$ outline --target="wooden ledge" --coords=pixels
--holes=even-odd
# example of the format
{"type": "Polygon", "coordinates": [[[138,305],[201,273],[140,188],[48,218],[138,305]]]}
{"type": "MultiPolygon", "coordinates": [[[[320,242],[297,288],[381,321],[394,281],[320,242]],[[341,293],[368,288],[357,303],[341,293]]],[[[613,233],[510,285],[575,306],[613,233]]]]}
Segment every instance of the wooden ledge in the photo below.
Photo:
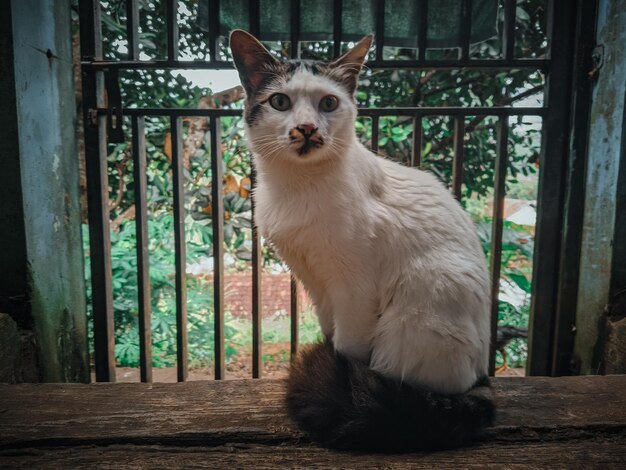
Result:
{"type": "Polygon", "coordinates": [[[484,441],[471,447],[444,452],[395,455],[370,455],[328,451],[312,444],[290,423],[283,406],[283,382],[274,380],[199,382],[175,384],[0,384],[0,468],[63,468],[92,467],[133,468],[187,468],[195,466],[218,468],[332,467],[337,468],[485,468],[534,468],[546,466],[565,468],[626,468],[626,376],[533,378],[498,378],[492,381],[498,408],[496,421],[484,441]]]}

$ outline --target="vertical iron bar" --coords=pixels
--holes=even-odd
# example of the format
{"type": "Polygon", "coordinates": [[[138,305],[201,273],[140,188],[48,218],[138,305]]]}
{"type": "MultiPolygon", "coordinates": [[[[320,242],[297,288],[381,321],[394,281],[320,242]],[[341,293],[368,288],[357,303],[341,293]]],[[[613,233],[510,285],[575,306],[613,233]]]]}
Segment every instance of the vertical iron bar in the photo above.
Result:
{"type": "Polygon", "coordinates": [[[187,380],[188,362],[187,317],[186,272],[186,254],[184,221],[185,215],[184,200],[185,202],[182,134],[183,134],[181,117],[171,116],[170,125],[172,148],[173,194],[175,249],[175,279],[176,301],[177,347],[177,375],[179,383],[187,380]]]}
{"type": "Polygon", "coordinates": [[[146,199],[147,191],[146,160],[145,117],[132,117],[132,144],[134,175],[135,218],[138,284],[139,330],[140,352],[140,373],[142,382],[152,382],[152,352],[151,319],[152,314],[151,303],[151,286],[149,272],[149,258],[148,249],[149,239],[147,221],[147,203],[146,199]]]}
{"type": "Polygon", "coordinates": [[[371,122],[372,129],[371,136],[371,149],[374,153],[378,152],[379,130],[379,116],[376,115],[371,117],[371,122]]]}
{"type": "Polygon", "coordinates": [[[593,69],[592,50],[595,44],[596,32],[597,0],[579,0],[577,4],[575,60],[572,95],[570,153],[566,184],[564,218],[559,270],[561,274],[559,280],[553,345],[551,374],[559,376],[577,373],[577,361],[572,361],[575,333],[573,326],[576,322],[577,296],[571,293],[578,292],[584,210],[586,169],[587,165],[588,137],[593,81],[589,80],[588,71],[593,69]]]}
{"type": "Polygon", "coordinates": [[[422,122],[422,116],[417,116],[413,118],[413,125],[412,148],[411,161],[410,163],[412,167],[419,167],[421,164],[422,140],[423,127],[422,122]]]}
{"type": "Polygon", "coordinates": [[[291,345],[290,357],[293,362],[297,354],[299,343],[299,310],[298,287],[297,281],[293,275],[291,275],[290,283],[291,297],[290,311],[291,327],[291,345]]]}
{"type": "MultiPolygon", "coordinates": [[[[252,366],[252,370],[253,378],[261,378],[262,374],[262,307],[261,284],[261,273],[262,259],[261,238],[258,233],[256,222],[256,205],[254,196],[253,195],[251,200],[252,210],[252,218],[253,222],[252,227],[252,349],[253,353],[252,366]]],[[[256,172],[253,166],[251,177],[252,188],[256,187],[256,172]]],[[[254,195],[254,189],[251,194],[254,195]]]]}
{"type": "Polygon", "coordinates": [[[218,46],[218,40],[220,28],[219,9],[219,0],[208,0],[209,10],[209,19],[208,38],[210,61],[219,61],[218,46]]]}
{"type": "Polygon", "coordinates": [[[472,0],[462,0],[461,3],[460,26],[460,48],[461,52],[460,57],[461,62],[469,60],[469,52],[471,36],[472,3],[472,0]]]}
{"type": "Polygon", "coordinates": [[[249,32],[253,35],[258,38],[260,37],[260,0],[250,0],[249,11],[249,32]]]}
{"type": "Polygon", "coordinates": [[[166,0],[166,11],[167,39],[167,46],[168,62],[174,62],[178,60],[179,56],[179,46],[178,48],[179,32],[177,18],[178,0],[166,0]]]}
{"type": "Polygon", "coordinates": [[[546,20],[550,53],[550,66],[546,79],[544,98],[549,111],[543,121],[542,146],[540,156],[536,232],[532,282],[533,294],[531,305],[527,375],[552,375],[551,369],[556,317],[558,283],[562,274],[559,270],[563,223],[564,173],[569,157],[569,142],[572,88],[573,48],[575,43],[576,3],[564,0],[549,0],[546,20]]]}
{"type": "Polygon", "coordinates": [[[418,60],[423,61],[426,59],[427,38],[428,26],[427,20],[428,10],[428,0],[419,0],[418,7],[419,16],[418,21],[418,60]]]}
{"type": "MultiPolygon", "coordinates": [[[[261,270],[262,258],[261,241],[255,221],[256,219],[256,206],[254,197],[251,198],[252,226],[252,257],[251,261],[252,265],[252,378],[261,378],[263,369],[262,358],[262,315],[261,282],[261,270]]],[[[260,34],[260,0],[251,0],[250,7],[250,32],[258,38],[260,34]]],[[[250,177],[253,195],[256,184],[256,171],[253,165],[250,177]]]]}
{"type": "MultiPolygon", "coordinates": [[[[291,330],[291,361],[296,357],[298,346],[298,308],[297,287],[295,279],[293,275],[291,275],[291,291],[290,295],[291,303],[290,308],[291,330]]],[[[291,58],[294,59],[299,57],[300,53],[299,41],[300,29],[300,4],[299,0],[291,0],[291,58]]]]}
{"type": "Polygon", "coordinates": [[[300,55],[299,39],[300,33],[300,0],[291,0],[290,5],[291,10],[290,15],[290,25],[291,57],[293,59],[297,59],[300,55]]]}
{"type": "MultiPolygon", "coordinates": [[[[92,301],[94,329],[94,353],[96,381],[115,381],[114,335],[111,255],[108,190],[106,116],[95,117],[96,109],[104,105],[104,74],[83,66],[82,71],[83,95],[83,119],[85,135],[85,154],[88,188],[88,207],[90,246],[92,301]]],[[[81,0],[79,4],[80,19],[81,57],[84,61],[102,60],[102,45],[100,7],[99,0],[81,0]]]]}
{"type": "Polygon", "coordinates": [[[341,55],[342,23],[342,4],[342,0],[334,0],[333,7],[333,57],[337,58],[341,55]]]}
{"type": "Polygon", "coordinates": [[[214,331],[215,379],[217,380],[225,378],[224,335],[224,270],[223,263],[224,217],[223,194],[223,162],[221,152],[220,123],[219,118],[213,116],[209,121],[211,160],[212,189],[211,187],[213,247],[214,277],[214,331]]]}
{"type": "MultiPolygon", "coordinates": [[[[88,207],[92,208],[90,218],[90,249],[92,273],[92,286],[96,380],[101,381],[116,382],[115,367],[116,363],[114,351],[115,344],[113,308],[112,270],[108,192],[107,143],[107,116],[99,116],[97,120],[97,155],[93,155],[98,160],[86,163],[87,177],[89,183],[98,194],[88,195],[88,207]],[[100,292],[96,296],[96,284],[100,292]]],[[[87,132],[85,132],[85,148],[86,156],[92,153],[87,150],[87,132]]]]}
{"type": "Polygon", "coordinates": [[[126,24],[128,48],[128,60],[137,60],[139,57],[139,15],[138,0],[126,0],[126,6],[127,24],[126,24]]]}
{"type": "Polygon", "coordinates": [[[385,0],[377,0],[376,15],[376,32],[375,59],[377,61],[383,61],[383,50],[385,39],[384,40],[385,32],[385,0]]]}
{"type": "Polygon", "coordinates": [[[502,38],[504,56],[504,60],[510,60],[514,59],[515,26],[516,18],[516,0],[505,0],[504,7],[504,20],[502,38]]]}
{"type": "Polygon", "coordinates": [[[454,152],[452,178],[452,186],[451,191],[455,198],[459,201],[461,200],[461,189],[463,178],[464,145],[465,124],[463,115],[458,115],[453,119],[455,120],[454,127],[454,152]]]}
{"type": "Polygon", "coordinates": [[[495,165],[493,214],[491,244],[490,268],[492,285],[491,286],[491,337],[489,363],[489,375],[493,376],[495,373],[495,360],[498,317],[498,304],[502,249],[503,216],[504,212],[505,186],[507,169],[508,155],[508,148],[509,116],[501,116],[498,122],[497,139],[497,152],[495,165]]]}

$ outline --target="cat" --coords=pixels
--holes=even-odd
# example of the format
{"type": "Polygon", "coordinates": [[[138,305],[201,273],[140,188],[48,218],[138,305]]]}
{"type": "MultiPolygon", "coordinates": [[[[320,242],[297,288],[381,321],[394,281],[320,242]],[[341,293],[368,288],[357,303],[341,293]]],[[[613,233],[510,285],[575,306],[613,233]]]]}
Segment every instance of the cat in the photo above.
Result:
{"type": "Polygon", "coordinates": [[[487,374],[490,335],[489,278],[484,257],[473,223],[440,181],[428,172],[408,168],[375,155],[359,142],[354,129],[357,112],[355,99],[358,77],[374,38],[368,35],[341,57],[329,63],[301,60],[278,61],[253,35],[238,29],[230,34],[230,48],[245,91],[245,130],[257,175],[253,196],[256,206],[256,225],[312,296],[325,342],[301,354],[292,367],[287,385],[287,406],[292,418],[315,440],[334,448],[392,451],[445,448],[461,445],[477,436],[493,420],[494,406],[489,396],[487,374]]]}

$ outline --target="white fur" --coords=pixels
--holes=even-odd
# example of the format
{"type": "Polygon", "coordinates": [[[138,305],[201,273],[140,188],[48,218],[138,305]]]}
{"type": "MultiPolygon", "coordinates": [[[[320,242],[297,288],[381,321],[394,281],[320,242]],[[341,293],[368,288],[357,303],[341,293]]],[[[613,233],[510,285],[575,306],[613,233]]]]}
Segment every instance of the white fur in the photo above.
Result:
{"type": "Polygon", "coordinates": [[[304,285],[314,301],[324,334],[332,340],[337,350],[365,362],[382,374],[412,383],[422,384],[444,393],[463,393],[487,372],[490,330],[489,313],[489,280],[484,257],[471,221],[441,183],[429,173],[401,166],[373,154],[359,143],[354,132],[355,108],[351,97],[335,82],[302,69],[289,80],[263,92],[269,95],[279,91],[291,97],[293,108],[284,112],[268,109],[254,126],[247,128],[249,144],[254,154],[258,177],[255,195],[257,207],[256,223],[304,285]],[[297,155],[287,137],[289,129],[313,120],[325,140],[325,145],[302,156],[297,155]],[[319,99],[328,94],[338,96],[340,104],[336,111],[325,113],[318,110],[319,99]]]}

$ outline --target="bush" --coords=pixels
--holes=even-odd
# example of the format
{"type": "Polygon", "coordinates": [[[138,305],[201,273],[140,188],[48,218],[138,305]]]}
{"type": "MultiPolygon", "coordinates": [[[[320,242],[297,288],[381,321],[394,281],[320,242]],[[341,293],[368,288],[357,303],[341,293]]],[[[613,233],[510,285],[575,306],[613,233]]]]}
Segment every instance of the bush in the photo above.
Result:
{"type": "MultiPolygon", "coordinates": [[[[494,73],[476,70],[433,71],[397,70],[365,70],[357,97],[359,106],[484,106],[513,104],[536,93],[542,101],[543,76],[539,71],[513,70],[494,73]]],[[[174,365],[176,348],[175,321],[171,164],[168,152],[169,120],[164,118],[146,119],[150,224],[150,276],[152,284],[154,366],[174,365]]],[[[250,201],[245,189],[249,188],[250,156],[244,145],[241,118],[221,118],[223,166],[227,191],[224,196],[226,252],[234,269],[247,269],[250,259],[250,201]]],[[[111,235],[113,276],[116,354],[120,365],[137,365],[139,356],[137,328],[137,288],[134,222],[126,221],[111,235]]],[[[190,158],[184,173],[188,262],[209,256],[212,250],[210,153],[207,133],[190,158]]],[[[119,75],[124,107],[196,107],[203,96],[211,94],[211,90],[196,87],[171,70],[131,70],[119,75]]],[[[472,204],[484,206],[493,186],[496,117],[471,116],[466,120],[465,157],[462,192],[464,205],[470,209],[472,204]]],[[[209,364],[213,358],[212,284],[201,278],[188,278],[189,344],[193,365],[209,364]]],[[[507,188],[529,197],[533,195],[520,189],[519,178],[534,174],[540,139],[536,124],[520,116],[511,123],[507,188]]],[[[418,150],[422,166],[450,184],[453,153],[453,121],[447,117],[433,116],[422,121],[424,147],[418,150]]],[[[502,271],[504,290],[509,285],[529,295],[533,235],[507,222],[504,228],[502,271]]],[[[112,221],[121,216],[134,204],[134,189],[130,143],[109,144],[108,162],[112,221]]],[[[517,2],[516,54],[523,57],[538,56],[545,50],[545,2],[541,0],[521,0],[517,2]]],[[[160,58],[166,55],[165,2],[140,1],[140,49],[151,57],[160,58]]],[[[411,159],[412,118],[390,116],[380,119],[378,147],[382,154],[404,163],[411,159]]],[[[104,53],[108,60],[126,59],[121,46],[125,41],[125,0],[110,0],[102,4],[104,53]]],[[[180,50],[182,56],[203,59],[206,49],[202,35],[194,21],[199,3],[185,0],[185,12],[179,12],[180,50]]],[[[527,325],[529,303],[516,304],[500,299],[500,321],[507,324],[527,325]]],[[[226,324],[227,357],[231,357],[247,340],[229,318],[226,324]]],[[[473,57],[496,58],[501,50],[501,39],[496,38],[472,47],[473,57]]],[[[331,57],[331,43],[307,43],[302,57],[326,60],[331,57]]],[[[485,251],[489,255],[490,217],[475,216],[485,251]]],[[[363,142],[371,144],[371,120],[361,118],[357,124],[358,135],[363,142]]],[[[399,60],[413,58],[414,50],[385,48],[386,57],[399,60]]],[[[523,345],[512,343],[510,354],[513,364],[522,364],[524,356],[523,345]]],[[[263,246],[263,265],[275,266],[279,261],[270,246],[263,246]]],[[[290,43],[277,43],[273,50],[278,55],[289,55],[290,43]]],[[[220,49],[223,60],[229,53],[224,44],[220,49]]],[[[454,50],[437,52],[442,55],[458,53],[454,50]]],[[[185,132],[189,130],[190,120],[185,120],[185,132]]]]}

